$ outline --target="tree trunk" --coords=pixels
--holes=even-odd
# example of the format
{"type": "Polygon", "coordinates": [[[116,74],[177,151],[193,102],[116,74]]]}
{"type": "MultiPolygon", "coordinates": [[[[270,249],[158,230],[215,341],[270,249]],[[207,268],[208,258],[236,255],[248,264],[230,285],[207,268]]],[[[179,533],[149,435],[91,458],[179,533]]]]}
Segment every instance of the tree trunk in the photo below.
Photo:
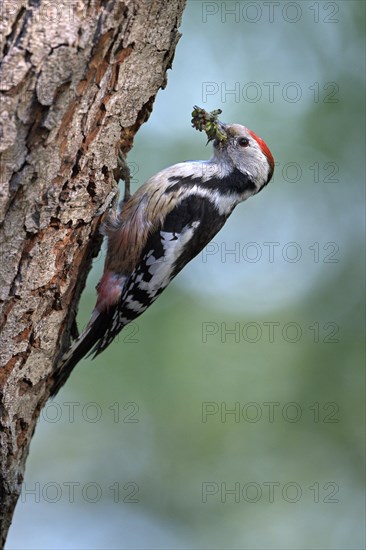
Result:
{"type": "Polygon", "coordinates": [[[93,258],[98,252],[101,242],[98,232],[102,211],[108,209],[117,189],[113,174],[118,144],[127,152],[139,127],[149,116],[157,91],[166,84],[166,71],[171,65],[179,35],[178,28],[186,0],[0,0],[0,43],[1,51],[0,80],[0,305],[1,348],[0,361],[0,510],[2,520],[0,541],[4,544],[21,487],[29,446],[41,408],[48,399],[55,367],[61,350],[68,346],[79,300],[93,258]]]}

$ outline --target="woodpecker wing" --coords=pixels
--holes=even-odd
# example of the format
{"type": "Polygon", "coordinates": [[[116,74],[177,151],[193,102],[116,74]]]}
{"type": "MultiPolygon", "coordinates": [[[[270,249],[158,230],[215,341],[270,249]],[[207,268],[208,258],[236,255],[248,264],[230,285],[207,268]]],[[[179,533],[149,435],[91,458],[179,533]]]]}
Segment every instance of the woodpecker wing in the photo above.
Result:
{"type": "Polygon", "coordinates": [[[109,326],[104,328],[104,332],[92,350],[96,355],[103,351],[112,341],[122,328],[135,319],[149,307],[183,267],[203,249],[224,224],[228,216],[220,214],[214,202],[207,196],[200,197],[188,195],[168,214],[160,226],[149,236],[136,266],[126,281],[119,304],[109,313],[109,326]]]}

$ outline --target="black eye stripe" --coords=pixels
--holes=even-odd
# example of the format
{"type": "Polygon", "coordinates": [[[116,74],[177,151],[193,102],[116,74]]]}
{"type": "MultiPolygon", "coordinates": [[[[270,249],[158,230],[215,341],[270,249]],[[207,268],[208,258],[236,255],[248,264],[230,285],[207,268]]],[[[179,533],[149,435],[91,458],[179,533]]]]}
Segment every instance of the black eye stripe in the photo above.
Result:
{"type": "Polygon", "coordinates": [[[238,144],[242,147],[246,147],[249,146],[249,139],[247,138],[239,138],[238,140],[238,144]]]}

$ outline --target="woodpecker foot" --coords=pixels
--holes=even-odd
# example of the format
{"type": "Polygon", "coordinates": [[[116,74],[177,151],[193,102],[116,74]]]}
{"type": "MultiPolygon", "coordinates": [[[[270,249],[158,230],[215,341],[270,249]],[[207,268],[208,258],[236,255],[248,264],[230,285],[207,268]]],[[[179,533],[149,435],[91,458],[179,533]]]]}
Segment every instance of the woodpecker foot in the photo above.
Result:
{"type": "Polygon", "coordinates": [[[118,182],[120,179],[124,181],[125,185],[124,198],[123,196],[122,204],[128,201],[131,196],[130,189],[130,183],[131,179],[130,172],[126,159],[125,154],[124,154],[121,146],[119,145],[117,155],[117,168],[114,173],[115,178],[118,182]]]}

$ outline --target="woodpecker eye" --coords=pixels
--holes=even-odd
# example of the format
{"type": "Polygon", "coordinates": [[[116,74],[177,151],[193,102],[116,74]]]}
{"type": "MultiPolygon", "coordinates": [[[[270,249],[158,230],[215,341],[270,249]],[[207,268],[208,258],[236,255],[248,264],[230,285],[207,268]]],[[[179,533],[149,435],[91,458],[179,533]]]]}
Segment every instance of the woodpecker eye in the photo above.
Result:
{"type": "Polygon", "coordinates": [[[249,140],[246,138],[239,138],[238,142],[239,146],[244,147],[248,147],[249,145],[249,140]]]}

